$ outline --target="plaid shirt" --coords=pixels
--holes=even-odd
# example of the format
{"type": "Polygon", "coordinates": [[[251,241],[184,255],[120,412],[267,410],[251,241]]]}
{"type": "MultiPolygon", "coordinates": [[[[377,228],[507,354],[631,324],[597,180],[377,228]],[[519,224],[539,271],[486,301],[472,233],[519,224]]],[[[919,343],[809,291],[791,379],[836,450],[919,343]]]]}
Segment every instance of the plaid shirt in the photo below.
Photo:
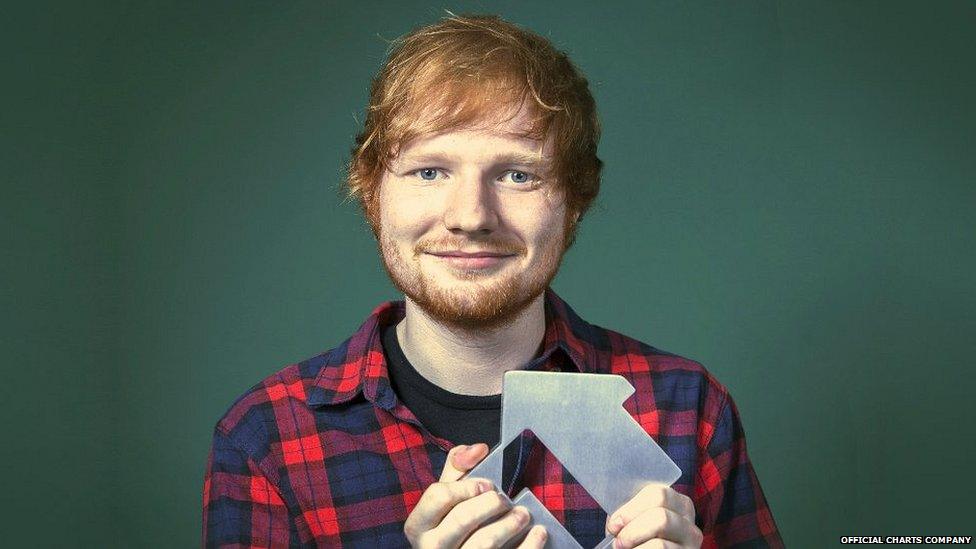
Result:
{"type": "MultiPolygon", "coordinates": [[[[405,312],[402,300],[380,304],[354,335],[333,350],[287,367],[260,382],[238,399],[216,425],[203,488],[203,541],[206,547],[407,547],[402,525],[426,488],[438,479],[452,443],[429,434],[392,391],[380,338],[381,328],[403,319],[405,312]]],[[[779,547],[783,544],[746,451],[744,435],[736,408],[727,391],[701,365],[583,321],[549,288],[545,294],[545,331],[542,354],[526,367],[530,369],[620,374],[637,389],[623,406],[683,471],[673,488],[693,499],[706,547],[779,547]]],[[[603,539],[606,513],[543,446],[524,453],[521,480],[586,548],[603,539]]]]}

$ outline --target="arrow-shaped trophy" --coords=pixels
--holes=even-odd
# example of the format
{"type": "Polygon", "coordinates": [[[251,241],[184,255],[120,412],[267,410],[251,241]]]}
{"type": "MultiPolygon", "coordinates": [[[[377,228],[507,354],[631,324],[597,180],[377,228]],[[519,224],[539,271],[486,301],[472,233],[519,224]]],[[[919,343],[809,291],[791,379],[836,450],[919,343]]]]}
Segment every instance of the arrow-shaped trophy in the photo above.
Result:
{"type": "MultiPolygon", "coordinates": [[[[498,486],[502,485],[504,449],[525,430],[530,430],[555,456],[606,512],[611,513],[636,495],[641,488],[650,483],[671,485],[681,476],[681,470],[621,405],[636,389],[620,375],[511,371],[505,374],[503,383],[501,432],[500,443],[467,475],[491,479],[498,486]]],[[[548,535],[545,549],[583,549],[569,533],[526,487],[512,501],[513,505],[523,505],[531,514],[531,523],[545,525],[548,535]]],[[[602,549],[612,544],[614,538],[608,535],[594,549],[602,549]]]]}

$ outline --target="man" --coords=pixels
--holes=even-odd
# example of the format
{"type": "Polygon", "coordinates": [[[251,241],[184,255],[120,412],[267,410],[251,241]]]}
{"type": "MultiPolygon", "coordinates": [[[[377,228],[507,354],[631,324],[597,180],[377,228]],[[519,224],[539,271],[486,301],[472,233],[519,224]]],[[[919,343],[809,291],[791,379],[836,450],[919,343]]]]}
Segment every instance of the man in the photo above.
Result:
{"type": "Polygon", "coordinates": [[[783,545],[748,457],[737,411],[727,391],[698,364],[582,321],[549,287],[581,218],[598,191],[601,162],[596,155],[599,125],[585,78],[547,40],[495,17],[451,17],[400,39],[373,85],[365,126],[353,152],[348,183],[376,237],[384,266],[406,300],[380,304],[353,336],[334,349],[279,371],[244,394],[217,424],[204,487],[204,541],[208,546],[543,547],[547,532],[497,494],[529,488],[584,547],[592,547],[609,533],[618,547],[779,546],[783,545]],[[512,445],[502,486],[466,475],[498,440],[503,373],[515,369],[622,374],[638,391],[625,407],[683,471],[673,487],[649,485],[609,517],[540,442],[527,435],[512,445]]]}

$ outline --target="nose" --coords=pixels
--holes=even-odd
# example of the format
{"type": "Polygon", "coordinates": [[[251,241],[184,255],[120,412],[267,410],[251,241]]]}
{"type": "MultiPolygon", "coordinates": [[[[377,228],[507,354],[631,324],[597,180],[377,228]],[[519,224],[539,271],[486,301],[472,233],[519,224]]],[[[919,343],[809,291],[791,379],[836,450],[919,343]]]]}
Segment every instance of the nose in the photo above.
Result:
{"type": "Polygon", "coordinates": [[[486,182],[480,177],[473,174],[460,177],[456,177],[453,184],[446,189],[445,205],[443,218],[446,228],[452,232],[480,233],[487,234],[492,232],[496,229],[498,222],[497,207],[493,188],[490,182],[486,182]]]}

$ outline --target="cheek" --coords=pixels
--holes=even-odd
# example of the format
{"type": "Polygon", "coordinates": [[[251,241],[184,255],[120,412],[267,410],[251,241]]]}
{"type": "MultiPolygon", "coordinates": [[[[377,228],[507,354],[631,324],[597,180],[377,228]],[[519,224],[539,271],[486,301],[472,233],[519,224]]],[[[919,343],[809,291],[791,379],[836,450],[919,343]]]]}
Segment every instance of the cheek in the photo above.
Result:
{"type": "Polygon", "coordinates": [[[536,200],[526,201],[522,203],[511,204],[509,217],[513,225],[522,227],[527,237],[533,240],[547,239],[562,232],[566,214],[565,206],[561,201],[549,199],[548,197],[538,196],[536,200]]]}
{"type": "Polygon", "coordinates": [[[388,196],[381,208],[380,223],[389,238],[397,240],[413,239],[423,234],[429,226],[432,216],[430,210],[430,201],[421,200],[408,196],[388,196]]]}
{"type": "Polygon", "coordinates": [[[535,248],[537,254],[541,254],[544,249],[558,244],[564,232],[564,216],[552,213],[545,210],[537,209],[517,218],[512,218],[512,224],[523,236],[527,244],[535,248]]]}

